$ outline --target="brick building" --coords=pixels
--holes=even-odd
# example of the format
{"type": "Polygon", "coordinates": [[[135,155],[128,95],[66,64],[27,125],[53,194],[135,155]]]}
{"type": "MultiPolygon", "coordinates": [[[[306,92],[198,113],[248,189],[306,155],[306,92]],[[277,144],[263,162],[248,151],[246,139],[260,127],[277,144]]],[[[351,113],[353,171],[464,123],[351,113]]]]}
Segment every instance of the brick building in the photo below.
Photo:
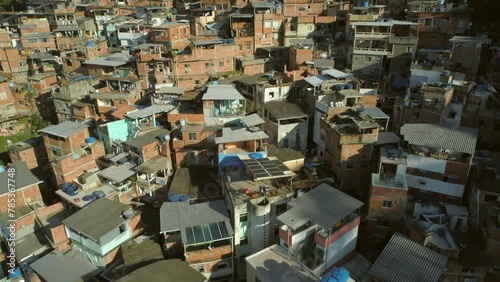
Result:
{"type": "Polygon", "coordinates": [[[70,121],[66,121],[57,125],[52,125],[39,131],[43,136],[49,162],[51,162],[57,185],[58,184],[69,182],[90,170],[97,168],[96,160],[104,155],[104,145],[102,141],[91,138],[86,124],[78,123],[70,121]]]}
{"type": "Polygon", "coordinates": [[[15,162],[5,167],[5,171],[0,173],[0,177],[5,185],[2,185],[2,191],[0,197],[0,202],[2,205],[0,209],[1,214],[7,214],[9,210],[14,210],[14,215],[18,217],[22,216],[21,212],[17,213],[16,210],[33,205],[44,206],[44,204],[40,190],[39,185],[42,181],[35,177],[27,167],[25,162],[15,162]],[[10,187],[15,187],[15,205],[9,205],[11,197],[9,191],[10,187]],[[13,181],[8,179],[13,179],[13,181]]]}
{"type": "Polygon", "coordinates": [[[330,165],[334,173],[339,188],[343,190],[358,190],[358,194],[369,187],[373,145],[377,140],[380,126],[375,120],[370,117],[361,109],[347,109],[346,111],[339,113],[332,117],[321,118],[320,125],[321,130],[325,132],[320,138],[325,144],[324,161],[330,165]]]}

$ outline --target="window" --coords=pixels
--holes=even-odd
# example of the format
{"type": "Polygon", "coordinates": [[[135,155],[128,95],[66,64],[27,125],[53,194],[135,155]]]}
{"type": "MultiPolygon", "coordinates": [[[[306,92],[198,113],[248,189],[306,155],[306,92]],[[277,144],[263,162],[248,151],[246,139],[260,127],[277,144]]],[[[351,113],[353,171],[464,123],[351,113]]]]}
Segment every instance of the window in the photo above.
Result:
{"type": "Polygon", "coordinates": [[[359,59],[359,57],[355,56],[354,55],[354,59],[353,57],[354,61],[358,61],[359,59]]]}
{"type": "Polygon", "coordinates": [[[450,111],[448,115],[448,118],[453,119],[455,119],[456,115],[456,112],[454,111],[450,111]]]}
{"type": "Polygon", "coordinates": [[[18,100],[18,104],[22,106],[26,105],[25,104],[24,100],[18,100]]]}
{"type": "Polygon", "coordinates": [[[219,62],[219,66],[222,67],[224,67],[224,61],[220,61],[222,62],[219,62]]]}
{"type": "Polygon", "coordinates": [[[28,41],[30,43],[37,43],[37,41],[38,43],[37,38],[29,38],[28,41]]]}
{"type": "Polygon", "coordinates": [[[246,237],[244,238],[240,238],[240,245],[247,245],[248,243],[248,238],[246,237]]]}
{"type": "Polygon", "coordinates": [[[371,62],[372,61],[372,57],[371,56],[367,56],[366,58],[365,56],[365,61],[367,62],[371,62]]]}
{"type": "Polygon", "coordinates": [[[224,269],[228,267],[228,262],[226,261],[221,261],[217,263],[217,268],[220,269],[224,269]]]}
{"type": "Polygon", "coordinates": [[[0,100],[6,100],[7,99],[7,95],[6,92],[0,92],[0,100]]]}
{"type": "Polygon", "coordinates": [[[265,21],[264,24],[264,28],[271,28],[271,21],[265,21]]]}
{"type": "Polygon", "coordinates": [[[276,216],[278,216],[284,213],[285,211],[286,213],[287,207],[287,203],[282,203],[284,204],[280,204],[276,205],[275,210],[276,216]]]}
{"type": "Polygon", "coordinates": [[[384,208],[391,208],[392,206],[392,201],[390,201],[384,200],[382,206],[384,208]]]}
{"type": "Polygon", "coordinates": [[[190,141],[194,141],[197,140],[196,135],[196,133],[190,133],[188,134],[189,138],[190,141]]]}
{"type": "Polygon", "coordinates": [[[51,150],[52,155],[57,157],[62,156],[61,150],[58,148],[56,148],[52,147],[51,150]]]}
{"type": "Polygon", "coordinates": [[[406,47],[406,52],[413,52],[413,51],[412,47],[408,47],[410,46],[406,47]]]}
{"type": "Polygon", "coordinates": [[[308,25],[307,28],[308,31],[312,31],[314,28],[314,26],[312,25],[308,25]]]}
{"type": "Polygon", "coordinates": [[[324,142],[326,141],[326,137],[325,134],[321,133],[320,136],[320,140],[324,142]]]}
{"type": "Polygon", "coordinates": [[[205,270],[204,266],[198,266],[198,270],[200,273],[204,273],[205,271],[205,270]]]}
{"type": "Polygon", "coordinates": [[[186,68],[190,68],[190,64],[184,64],[185,69],[186,68]]]}
{"type": "Polygon", "coordinates": [[[123,233],[125,233],[127,229],[125,224],[121,225],[119,227],[120,234],[123,233]]]}
{"type": "Polygon", "coordinates": [[[269,96],[270,98],[274,98],[274,92],[269,92],[269,96]]]}
{"type": "Polygon", "coordinates": [[[354,164],[350,162],[346,162],[346,169],[354,169],[354,164]]]}
{"type": "Polygon", "coordinates": [[[243,222],[247,222],[248,220],[248,214],[246,213],[242,214],[241,213],[239,217],[240,223],[243,222]]]}
{"type": "Polygon", "coordinates": [[[280,25],[281,22],[279,21],[274,21],[273,24],[273,29],[279,29],[280,25]]]}
{"type": "Polygon", "coordinates": [[[238,50],[242,51],[241,50],[243,49],[242,46],[243,45],[238,45],[238,50]]]}
{"type": "Polygon", "coordinates": [[[251,44],[246,44],[246,48],[247,50],[251,50],[251,44]]]}
{"type": "Polygon", "coordinates": [[[324,152],[322,151],[320,151],[319,154],[322,159],[324,156],[324,152]]]}

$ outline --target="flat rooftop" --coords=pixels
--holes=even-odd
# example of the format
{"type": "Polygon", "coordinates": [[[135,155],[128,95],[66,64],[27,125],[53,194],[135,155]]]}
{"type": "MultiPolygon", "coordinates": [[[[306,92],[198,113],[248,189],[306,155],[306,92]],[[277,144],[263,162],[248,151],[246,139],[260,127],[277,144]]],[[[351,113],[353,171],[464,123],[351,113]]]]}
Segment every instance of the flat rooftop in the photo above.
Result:
{"type": "Polygon", "coordinates": [[[40,130],[39,131],[39,132],[48,134],[63,138],[66,138],[71,136],[89,127],[89,125],[84,123],[79,123],[71,121],[65,121],[56,125],[51,125],[47,127],[40,130]]]}
{"type": "Polygon", "coordinates": [[[315,282],[320,280],[320,278],[294,258],[288,255],[285,249],[278,245],[274,245],[259,252],[249,256],[246,259],[248,265],[252,266],[255,270],[256,277],[258,277],[259,281],[266,282],[287,282],[291,281],[302,282],[315,282]]]}
{"type": "Polygon", "coordinates": [[[221,188],[216,181],[219,177],[216,169],[203,166],[192,166],[186,167],[177,168],[172,180],[168,194],[169,195],[177,194],[186,195],[193,201],[200,201],[218,199],[222,197],[222,193],[221,188]]]}

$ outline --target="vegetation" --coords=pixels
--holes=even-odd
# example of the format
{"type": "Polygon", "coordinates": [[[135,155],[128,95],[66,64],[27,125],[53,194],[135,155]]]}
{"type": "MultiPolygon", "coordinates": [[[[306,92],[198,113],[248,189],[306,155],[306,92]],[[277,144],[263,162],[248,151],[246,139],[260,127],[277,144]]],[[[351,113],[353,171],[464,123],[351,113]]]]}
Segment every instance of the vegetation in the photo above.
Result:
{"type": "Polygon", "coordinates": [[[0,0],[0,11],[8,11],[6,12],[15,11],[21,11],[26,9],[26,1],[24,0],[0,0]]]}
{"type": "Polygon", "coordinates": [[[34,137],[38,136],[38,130],[46,127],[51,124],[47,121],[43,120],[43,118],[37,114],[30,117],[25,117],[20,119],[15,123],[16,125],[27,124],[27,127],[18,132],[18,133],[6,136],[0,136],[0,153],[7,152],[8,141],[15,143],[34,137]]]}

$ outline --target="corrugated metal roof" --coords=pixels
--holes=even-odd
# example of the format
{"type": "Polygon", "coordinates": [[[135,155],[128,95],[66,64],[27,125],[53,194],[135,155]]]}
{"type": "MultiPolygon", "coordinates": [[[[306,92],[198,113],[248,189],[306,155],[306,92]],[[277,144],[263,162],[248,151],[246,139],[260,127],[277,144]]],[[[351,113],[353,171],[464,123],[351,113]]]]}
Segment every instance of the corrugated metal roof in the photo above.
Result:
{"type": "Polygon", "coordinates": [[[215,137],[215,143],[218,144],[232,142],[246,141],[253,140],[266,139],[270,137],[264,132],[260,131],[252,132],[243,127],[223,128],[222,137],[215,137]]]}
{"type": "Polygon", "coordinates": [[[254,113],[255,114],[253,114],[240,118],[241,121],[248,127],[259,125],[265,123],[265,122],[259,115],[254,113]]]}
{"type": "Polygon", "coordinates": [[[244,98],[233,85],[209,85],[207,91],[203,96],[202,100],[244,100],[244,98]]]}
{"type": "Polygon", "coordinates": [[[128,274],[117,280],[117,282],[146,281],[154,282],[157,281],[179,281],[202,282],[207,280],[205,276],[185,262],[178,259],[170,259],[166,260],[162,260],[154,262],[135,270],[128,274]]]}
{"type": "Polygon", "coordinates": [[[336,225],[340,221],[361,207],[364,203],[326,184],[322,184],[291,203],[292,208],[281,215],[277,219],[294,230],[299,228],[308,222],[311,221],[324,229],[328,229],[336,225]]]}
{"type": "Polygon", "coordinates": [[[20,190],[31,186],[37,184],[42,183],[42,181],[35,177],[31,171],[27,167],[25,162],[16,162],[10,164],[4,171],[0,173],[0,195],[8,194],[9,190],[8,187],[9,179],[13,179],[9,175],[8,168],[15,168],[15,173],[13,178],[15,181],[15,189],[20,190]]]}
{"type": "Polygon", "coordinates": [[[447,264],[447,257],[423,246],[407,238],[401,234],[395,233],[373,265],[369,272],[370,276],[386,282],[418,282],[425,281],[430,282],[439,280],[442,273],[447,264]]]}
{"type": "Polygon", "coordinates": [[[111,166],[101,171],[98,175],[107,179],[117,182],[121,182],[129,178],[130,177],[135,174],[134,170],[131,169],[135,166],[135,165],[129,162],[128,162],[118,166],[111,166]]]}
{"type": "Polygon", "coordinates": [[[142,118],[150,116],[156,114],[164,112],[167,112],[175,108],[174,107],[173,105],[153,105],[146,108],[132,112],[126,114],[127,117],[134,119],[142,118]]]}
{"type": "Polygon", "coordinates": [[[96,241],[122,224],[126,221],[122,215],[122,212],[132,207],[131,206],[105,198],[101,198],[89,204],[85,208],[78,211],[64,220],[63,219],[63,224],[68,226],[77,231],[82,233],[96,241]]]}
{"type": "Polygon", "coordinates": [[[71,249],[68,253],[50,253],[42,257],[31,264],[30,265],[31,268],[46,281],[59,281],[63,280],[68,281],[90,281],[102,271],[99,268],[91,263],[84,255],[71,249]]]}
{"type": "Polygon", "coordinates": [[[405,140],[414,145],[429,147],[434,148],[451,150],[470,154],[474,153],[476,146],[478,131],[478,129],[465,127],[450,128],[437,124],[406,124],[401,127],[401,135],[403,135],[405,140]]]}
{"type": "Polygon", "coordinates": [[[329,76],[325,75],[317,75],[315,76],[305,77],[304,80],[311,85],[315,87],[319,86],[325,81],[331,80],[333,79],[329,76]]]}
{"type": "Polygon", "coordinates": [[[153,173],[157,172],[161,170],[164,170],[168,168],[169,159],[168,158],[164,156],[159,155],[152,158],[138,166],[134,168],[135,171],[139,171],[145,173],[153,173]]]}
{"type": "Polygon", "coordinates": [[[204,125],[186,125],[181,128],[181,132],[202,132],[204,127],[204,125]]]}
{"type": "Polygon", "coordinates": [[[160,211],[160,232],[168,232],[181,230],[190,227],[230,220],[227,208],[223,200],[218,200],[201,203],[190,204],[189,201],[183,202],[166,202],[162,204],[160,211]]]}
{"type": "Polygon", "coordinates": [[[79,123],[71,121],[63,121],[65,122],[55,125],[51,125],[47,127],[40,130],[38,132],[50,134],[56,136],[64,138],[66,138],[73,135],[82,130],[86,129],[90,125],[83,123],[79,123]]]}
{"type": "Polygon", "coordinates": [[[368,108],[364,108],[367,115],[374,119],[386,119],[390,118],[380,109],[376,107],[372,107],[368,108]]]}
{"type": "Polygon", "coordinates": [[[322,71],[322,74],[325,74],[337,79],[341,78],[345,78],[349,75],[348,74],[343,72],[336,69],[330,69],[322,71]]]}
{"type": "Polygon", "coordinates": [[[121,53],[117,53],[111,55],[107,57],[101,57],[88,60],[83,63],[91,65],[107,66],[110,66],[115,67],[124,65],[130,62],[132,59],[131,57],[121,53]]]}

